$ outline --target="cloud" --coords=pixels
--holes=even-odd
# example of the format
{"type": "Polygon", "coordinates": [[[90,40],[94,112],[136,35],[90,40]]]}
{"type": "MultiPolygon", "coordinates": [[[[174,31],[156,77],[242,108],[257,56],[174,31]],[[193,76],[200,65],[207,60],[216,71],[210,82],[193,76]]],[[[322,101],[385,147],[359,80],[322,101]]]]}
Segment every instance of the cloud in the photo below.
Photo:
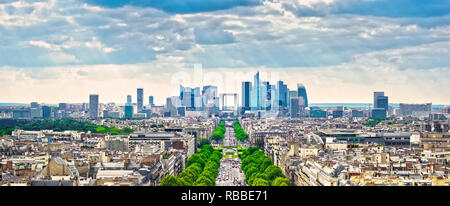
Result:
{"type": "Polygon", "coordinates": [[[211,0],[207,1],[201,0],[169,0],[171,1],[163,0],[117,0],[113,1],[105,0],[86,0],[88,3],[105,7],[113,8],[122,7],[127,5],[141,7],[150,7],[158,9],[170,13],[189,13],[206,12],[229,9],[240,6],[255,6],[261,4],[262,0],[211,0]]]}
{"type": "Polygon", "coordinates": [[[450,14],[450,4],[445,0],[430,0],[426,1],[418,0],[394,0],[396,1],[388,0],[341,0],[337,1],[331,0],[299,0],[293,1],[287,0],[282,2],[285,9],[293,12],[298,16],[323,16],[335,14],[349,14],[375,16],[396,17],[425,17],[444,16],[450,14]]]}
{"type": "MultiPolygon", "coordinates": [[[[339,101],[337,89],[349,90],[344,99],[350,99],[351,95],[361,97],[377,88],[386,89],[403,101],[413,88],[422,94],[417,101],[427,100],[427,91],[439,87],[444,93],[449,87],[442,82],[448,82],[450,37],[450,15],[441,10],[447,6],[442,2],[436,0],[419,2],[414,5],[398,6],[403,0],[393,3],[382,0],[372,1],[334,0],[268,1],[201,1],[206,8],[192,6],[189,11],[178,1],[146,1],[155,5],[138,5],[139,1],[134,2],[124,1],[108,6],[102,4],[77,0],[58,1],[54,0],[16,1],[0,1],[0,69],[4,75],[12,74],[2,79],[0,93],[12,96],[8,101],[28,100],[27,95],[34,95],[23,90],[31,85],[48,85],[34,89],[36,95],[31,97],[38,99],[40,93],[51,91],[51,84],[58,85],[64,80],[68,82],[65,89],[74,92],[74,96],[84,97],[89,88],[101,81],[112,87],[102,86],[96,92],[106,91],[104,100],[120,100],[126,88],[115,95],[113,81],[124,84],[139,79],[129,87],[138,87],[140,83],[151,88],[163,85],[164,89],[169,89],[173,86],[161,80],[170,79],[171,72],[177,72],[180,67],[190,68],[194,64],[202,63],[206,71],[239,71],[264,70],[285,73],[286,82],[295,86],[296,82],[303,82],[311,90],[314,101],[339,101]],[[76,91],[79,84],[86,84],[86,91],[76,91]],[[376,10],[363,7],[372,4],[379,5],[376,10]],[[396,10],[377,11],[397,5],[396,10]],[[246,7],[243,2],[258,2],[246,7]],[[226,6],[219,6],[224,2],[233,2],[226,6]],[[177,5],[186,10],[176,10],[177,5]],[[171,8],[161,6],[172,4],[171,8]],[[160,85],[146,82],[155,81],[160,85]],[[19,90],[9,85],[16,85],[19,90]]],[[[436,93],[428,92],[431,100],[441,102],[449,101],[436,93]]],[[[43,94],[42,101],[49,101],[63,93],[43,94]]],[[[200,1],[185,1],[193,5],[200,1]]],[[[162,91],[159,98],[164,98],[162,91]]]]}
{"type": "Polygon", "coordinates": [[[234,42],[234,38],[232,33],[215,28],[199,28],[195,29],[195,39],[197,43],[202,44],[226,44],[234,42]]]}

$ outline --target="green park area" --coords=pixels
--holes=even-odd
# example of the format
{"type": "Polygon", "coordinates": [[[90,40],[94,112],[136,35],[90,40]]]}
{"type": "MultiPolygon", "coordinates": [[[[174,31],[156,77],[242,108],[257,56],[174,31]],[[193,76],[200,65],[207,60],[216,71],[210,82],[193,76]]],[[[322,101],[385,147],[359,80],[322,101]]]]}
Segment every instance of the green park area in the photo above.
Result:
{"type": "Polygon", "coordinates": [[[101,125],[97,125],[87,122],[80,121],[70,118],[64,118],[62,119],[53,119],[31,120],[24,120],[2,119],[0,121],[0,135],[11,135],[12,131],[16,129],[35,131],[45,130],[62,131],[71,130],[83,132],[101,133],[115,135],[127,135],[135,131],[126,127],[121,129],[114,127],[109,127],[101,125]]]}

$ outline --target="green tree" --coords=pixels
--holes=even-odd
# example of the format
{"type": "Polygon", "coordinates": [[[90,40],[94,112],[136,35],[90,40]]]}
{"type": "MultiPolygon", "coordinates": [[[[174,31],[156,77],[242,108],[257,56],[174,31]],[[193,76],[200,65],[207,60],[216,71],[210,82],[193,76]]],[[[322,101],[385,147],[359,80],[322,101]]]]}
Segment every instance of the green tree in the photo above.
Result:
{"type": "Polygon", "coordinates": [[[282,177],[277,177],[273,180],[272,185],[273,186],[290,186],[291,184],[290,180],[286,178],[282,177]]]}
{"type": "Polygon", "coordinates": [[[192,164],[194,163],[198,163],[202,166],[200,167],[203,168],[205,166],[206,162],[204,158],[204,155],[197,153],[192,155],[191,156],[188,160],[186,164],[186,168],[187,167],[192,164]]]}
{"type": "Polygon", "coordinates": [[[252,186],[270,186],[270,182],[264,179],[260,178],[256,178],[253,182],[252,186]]]}
{"type": "Polygon", "coordinates": [[[281,169],[278,167],[274,165],[270,165],[269,168],[268,166],[264,172],[265,177],[266,177],[265,179],[269,180],[273,180],[277,177],[284,177],[284,174],[283,174],[281,169]]]}
{"type": "Polygon", "coordinates": [[[179,181],[178,177],[170,175],[166,175],[168,176],[165,176],[162,180],[160,185],[163,186],[183,186],[182,182],[179,181]]]}
{"type": "Polygon", "coordinates": [[[203,145],[210,145],[211,143],[209,139],[205,138],[201,138],[199,144],[200,149],[203,145]]]}
{"type": "Polygon", "coordinates": [[[211,179],[205,176],[201,176],[195,181],[194,186],[204,186],[202,185],[210,186],[214,186],[215,184],[215,182],[211,181],[211,179]]]}
{"type": "Polygon", "coordinates": [[[248,177],[249,177],[255,173],[259,172],[258,171],[258,169],[257,168],[252,166],[253,167],[251,167],[246,171],[245,176],[248,177]]]}

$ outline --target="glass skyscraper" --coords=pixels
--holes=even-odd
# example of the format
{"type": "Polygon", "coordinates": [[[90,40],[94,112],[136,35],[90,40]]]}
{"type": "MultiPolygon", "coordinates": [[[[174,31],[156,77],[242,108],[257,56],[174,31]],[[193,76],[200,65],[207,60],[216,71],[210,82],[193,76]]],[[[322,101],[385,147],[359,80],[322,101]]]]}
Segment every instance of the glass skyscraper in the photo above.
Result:
{"type": "Polygon", "coordinates": [[[130,105],[126,105],[124,111],[125,109],[124,113],[124,117],[129,119],[133,117],[133,107],[130,103],[130,105]]]}
{"type": "Polygon", "coordinates": [[[153,96],[149,96],[149,105],[154,106],[154,97],[153,96]]]}
{"type": "Polygon", "coordinates": [[[142,111],[143,107],[143,90],[142,88],[138,88],[137,91],[137,111],[138,113],[142,111]]]}
{"type": "Polygon", "coordinates": [[[99,105],[99,95],[97,94],[91,94],[89,97],[89,116],[92,118],[96,118],[98,117],[99,105]]]}
{"type": "Polygon", "coordinates": [[[388,100],[388,96],[384,96],[384,92],[374,92],[374,107],[372,110],[372,117],[375,118],[386,118],[387,114],[386,114],[389,108],[388,100]]]}
{"type": "Polygon", "coordinates": [[[288,106],[287,101],[288,103],[288,90],[287,85],[282,82],[281,80],[277,82],[277,86],[278,94],[277,96],[278,104],[279,107],[286,107],[288,106]]]}
{"type": "Polygon", "coordinates": [[[305,107],[308,107],[308,102],[307,93],[304,85],[300,83],[298,84],[297,85],[297,90],[298,88],[297,94],[298,92],[297,96],[299,97],[303,97],[304,103],[305,103],[305,107]]]}
{"type": "Polygon", "coordinates": [[[132,105],[132,96],[131,95],[127,95],[127,100],[126,105],[132,105]]]}
{"type": "Polygon", "coordinates": [[[251,104],[250,103],[251,97],[250,99],[251,87],[251,82],[247,82],[242,82],[242,108],[247,110],[250,109],[251,104]]]}
{"type": "Polygon", "coordinates": [[[257,72],[254,76],[253,86],[251,92],[251,99],[250,101],[252,109],[258,110],[261,106],[261,84],[259,76],[259,72],[257,72]]]}

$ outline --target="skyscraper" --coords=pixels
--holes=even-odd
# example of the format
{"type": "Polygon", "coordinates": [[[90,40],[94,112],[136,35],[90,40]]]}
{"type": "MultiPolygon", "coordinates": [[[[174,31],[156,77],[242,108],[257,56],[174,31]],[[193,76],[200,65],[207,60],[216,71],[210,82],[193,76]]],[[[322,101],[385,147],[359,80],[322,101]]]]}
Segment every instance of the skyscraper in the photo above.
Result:
{"type": "Polygon", "coordinates": [[[374,92],[374,102],[373,106],[374,104],[373,108],[379,108],[377,104],[377,100],[379,96],[384,96],[384,92],[374,92]]]}
{"type": "Polygon", "coordinates": [[[195,110],[199,111],[203,107],[202,102],[201,94],[200,89],[200,87],[195,87],[197,88],[193,88],[193,91],[192,96],[194,104],[193,105],[195,109],[195,110]]]}
{"type": "Polygon", "coordinates": [[[208,114],[210,114],[214,113],[215,108],[214,107],[216,106],[214,101],[216,97],[217,99],[218,94],[218,90],[217,86],[207,85],[208,86],[204,86],[202,92],[202,104],[206,112],[207,110],[208,114]]]}
{"type": "Polygon", "coordinates": [[[154,106],[154,97],[153,96],[149,96],[149,105],[154,106]]]}
{"type": "Polygon", "coordinates": [[[189,108],[194,107],[194,105],[193,90],[189,87],[183,87],[181,84],[180,87],[180,97],[181,105],[186,107],[189,108]]]}
{"type": "Polygon", "coordinates": [[[129,105],[127,104],[124,109],[124,117],[128,119],[131,119],[133,116],[133,107],[130,103],[129,105]]]}
{"type": "Polygon", "coordinates": [[[290,100],[290,114],[291,118],[298,118],[304,116],[304,102],[303,97],[291,97],[290,100]]]}
{"type": "Polygon", "coordinates": [[[387,96],[384,96],[384,92],[374,92],[374,107],[372,110],[372,117],[375,118],[386,118],[388,109],[389,109],[388,98],[387,96]]]}
{"type": "Polygon", "coordinates": [[[42,115],[41,106],[36,102],[31,102],[30,105],[30,114],[31,118],[39,118],[43,117],[42,115]]]}
{"type": "Polygon", "coordinates": [[[137,91],[137,111],[138,113],[142,111],[143,107],[143,90],[142,88],[138,88],[137,91]]]}
{"type": "Polygon", "coordinates": [[[298,84],[297,85],[297,90],[298,88],[297,95],[299,97],[303,97],[305,105],[305,107],[308,107],[308,102],[307,93],[304,85],[300,83],[298,84]]]}
{"type": "Polygon", "coordinates": [[[387,112],[389,108],[388,101],[388,96],[378,96],[376,103],[377,101],[377,107],[375,108],[382,108],[386,110],[387,112]]]}
{"type": "Polygon", "coordinates": [[[58,110],[62,111],[66,111],[67,109],[67,104],[65,103],[59,103],[58,108],[58,110]]]}
{"type": "Polygon", "coordinates": [[[250,107],[255,110],[259,110],[262,109],[263,105],[263,103],[261,102],[265,101],[264,95],[265,96],[267,97],[267,92],[262,90],[264,90],[264,89],[260,79],[259,72],[257,72],[254,76],[253,83],[252,87],[250,91],[250,107]]]}
{"type": "MultiPolygon", "coordinates": [[[[42,117],[45,118],[50,118],[51,116],[51,108],[48,106],[42,106],[42,117]]],[[[97,101],[98,103],[98,99],[97,97],[97,101]]]]}
{"type": "Polygon", "coordinates": [[[127,100],[126,105],[132,105],[132,96],[131,95],[127,95],[127,100]]]}
{"type": "Polygon", "coordinates": [[[277,86],[278,96],[277,94],[278,106],[281,107],[287,107],[288,96],[288,92],[287,85],[283,83],[283,81],[279,80],[281,81],[277,81],[277,86]]]}
{"type": "Polygon", "coordinates": [[[97,94],[91,94],[89,97],[89,117],[93,118],[97,118],[98,117],[99,105],[99,95],[97,94]]]}
{"type": "Polygon", "coordinates": [[[250,99],[251,85],[252,87],[251,82],[247,82],[242,82],[242,108],[246,110],[249,110],[251,105],[250,103],[250,99]]]}
{"type": "Polygon", "coordinates": [[[257,72],[254,76],[253,88],[251,92],[252,92],[252,97],[251,101],[256,110],[260,109],[261,103],[261,93],[260,95],[261,89],[261,85],[260,81],[259,72],[257,72]]]}

